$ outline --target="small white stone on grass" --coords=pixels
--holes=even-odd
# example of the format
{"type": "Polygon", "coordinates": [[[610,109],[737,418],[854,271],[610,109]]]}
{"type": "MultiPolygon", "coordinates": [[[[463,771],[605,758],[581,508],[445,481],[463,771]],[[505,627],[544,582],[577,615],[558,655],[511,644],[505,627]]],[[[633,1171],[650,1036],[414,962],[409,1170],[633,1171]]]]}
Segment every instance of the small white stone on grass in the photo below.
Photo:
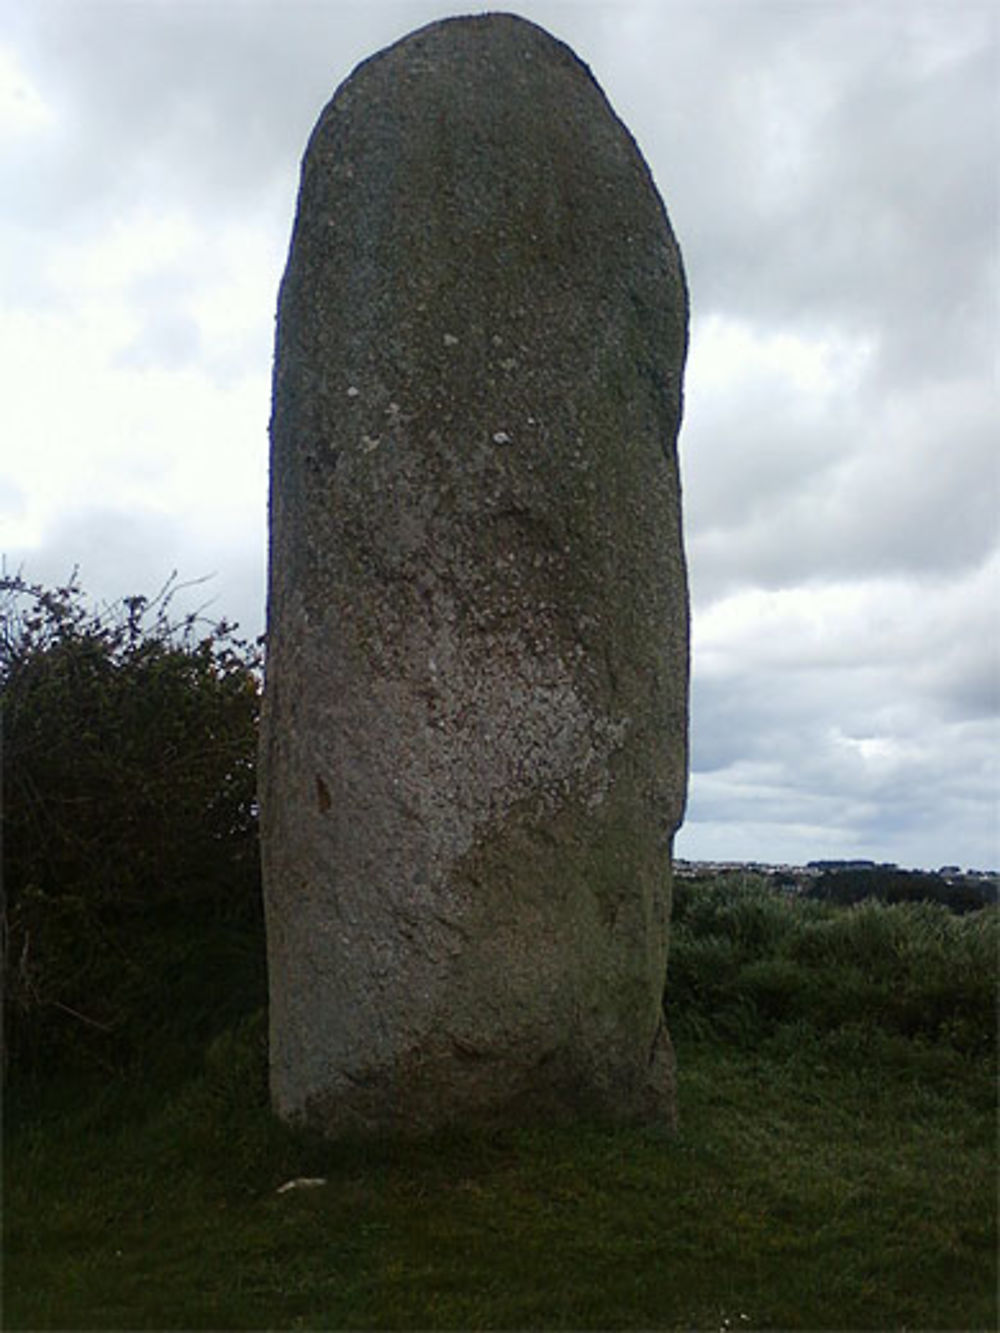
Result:
{"type": "Polygon", "coordinates": [[[288,1181],[277,1188],[276,1193],[283,1194],[294,1190],[319,1187],[324,1186],[327,1182],[325,1178],[314,1178],[300,1177],[288,1181]]]}

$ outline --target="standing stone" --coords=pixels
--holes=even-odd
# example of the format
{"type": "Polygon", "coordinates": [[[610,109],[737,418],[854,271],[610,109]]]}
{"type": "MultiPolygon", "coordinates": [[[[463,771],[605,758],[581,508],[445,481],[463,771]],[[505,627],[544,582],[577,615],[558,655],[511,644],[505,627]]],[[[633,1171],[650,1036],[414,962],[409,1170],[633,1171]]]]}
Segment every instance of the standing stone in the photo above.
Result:
{"type": "Polygon", "coordinates": [[[676,449],[688,315],[679,251],[646,164],[591,76],[570,50],[534,25],[507,14],[435,22],[359,66],[322,113],[304,157],[297,216],[279,303],[272,425],[268,662],[261,765],[262,830],[270,976],[272,1097],[278,1114],[330,1133],[426,1130],[445,1123],[578,1114],[672,1123],[673,1059],[663,1016],[673,839],[686,791],[688,620],[676,449]]]}

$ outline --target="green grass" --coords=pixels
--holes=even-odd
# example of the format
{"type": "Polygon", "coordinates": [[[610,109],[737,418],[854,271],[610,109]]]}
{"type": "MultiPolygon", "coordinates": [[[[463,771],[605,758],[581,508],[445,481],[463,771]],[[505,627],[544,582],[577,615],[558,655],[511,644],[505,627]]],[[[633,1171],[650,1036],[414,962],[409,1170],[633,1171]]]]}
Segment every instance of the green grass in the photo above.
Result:
{"type": "Polygon", "coordinates": [[[12,1095],[7,1108],[4,1213],[4,1328],[13,1329],[545,1328],[993,1330],[998,1326],[995,1055],[974,1032],[966,1001],[997,964],[976,942],[996,913],[956,936],[948,920],[905,907],[871,920],[723,888],[679,903],[675,956],[687,1008],[673,1019],[678,1036],[681,1130],[676,1138],[586,1124],[331,1146],[293,1134],[267,1112],[262,1016],[251,1017],[214,1040],[196,1066],[84,1083],[78,1074],[12,1095]],[[900,960],[896,975],[909,1009],[876,980],[887,956],[922,960],[920,978],[900,960]],[[846,967],[843,994],[868,997],[869,1010],[815,999],[846,967]],[[324,1176],[325,1186],[278,1195],[277,1186],[297,1176],[324,1176]],[[932,1020],[920,1012],[922,986],[937,1006],[932,1020]]]}
{"type": "Polygon", "coordinates": [[[753,1054],[706,1041],[681,1046],[681,1133],[676,1139],[590,1126],[440,1137],[421,1143],[331,1146],[301,1140],[274,1124],[238,1043],[203,1076],[159,1098],[135,1086],[112,1089],[72,1111],[54,1103],[14,1134],[7,1159],[5,1328],[685,1328],[991,1329],[997,1325],[994,1107],[988,1072],[955,1052],[923,1050],[922,1062],[890,1040],[878,1051],[831,1050],[801,1033],[753,1054]],[[277,1185],[300,1174],[327,1178],[322,1188],[278,1195],[277,1185]]]}

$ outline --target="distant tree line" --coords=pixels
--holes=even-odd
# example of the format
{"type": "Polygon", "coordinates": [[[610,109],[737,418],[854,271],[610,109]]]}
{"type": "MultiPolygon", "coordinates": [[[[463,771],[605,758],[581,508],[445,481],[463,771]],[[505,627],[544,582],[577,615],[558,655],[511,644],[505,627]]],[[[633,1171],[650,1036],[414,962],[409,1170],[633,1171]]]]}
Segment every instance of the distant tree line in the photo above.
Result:
{"type": "Polygon", "coordinates": [[[966,879],[954,883],[944,876],[930,872],[901,870],[895,866],[826,871],[807,889],[807,896],[843,905],[849,905],[872,899],[887,903],[924,902],[939,903],[958,913],[976,911],[998,900],[996,883],[966,879]]]}

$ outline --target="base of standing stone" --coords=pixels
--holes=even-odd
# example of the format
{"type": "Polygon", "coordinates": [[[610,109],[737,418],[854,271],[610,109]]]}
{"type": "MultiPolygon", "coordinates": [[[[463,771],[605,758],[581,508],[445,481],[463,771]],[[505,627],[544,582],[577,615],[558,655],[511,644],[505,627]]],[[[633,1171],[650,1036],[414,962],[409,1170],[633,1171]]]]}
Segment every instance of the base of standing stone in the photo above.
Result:
{"type": "Polygon", "coordinates": [[[664,1027],[657,1038],[646,1080],[630,1089],[624,1080],[635,1081],[633,1068],[621,1071],[623,1080],[603,1094],[591,1079],[561,1067],[558,1055],[527,1066],[492,1059],[473,1049],[442,1051],[438,1054],[416,1052],[392,1074],[309,1098],[299,1113],[284,1117],[332,1138],[427,1134],[454,1126],[487,1128],[585,1120],[616,1125],[642,1125],[672,1134],[677,1128],[674,1052],[664,1027]],[[444,1084],[448,1087],[448,1098],[441,1097],[444,1084]]]}

